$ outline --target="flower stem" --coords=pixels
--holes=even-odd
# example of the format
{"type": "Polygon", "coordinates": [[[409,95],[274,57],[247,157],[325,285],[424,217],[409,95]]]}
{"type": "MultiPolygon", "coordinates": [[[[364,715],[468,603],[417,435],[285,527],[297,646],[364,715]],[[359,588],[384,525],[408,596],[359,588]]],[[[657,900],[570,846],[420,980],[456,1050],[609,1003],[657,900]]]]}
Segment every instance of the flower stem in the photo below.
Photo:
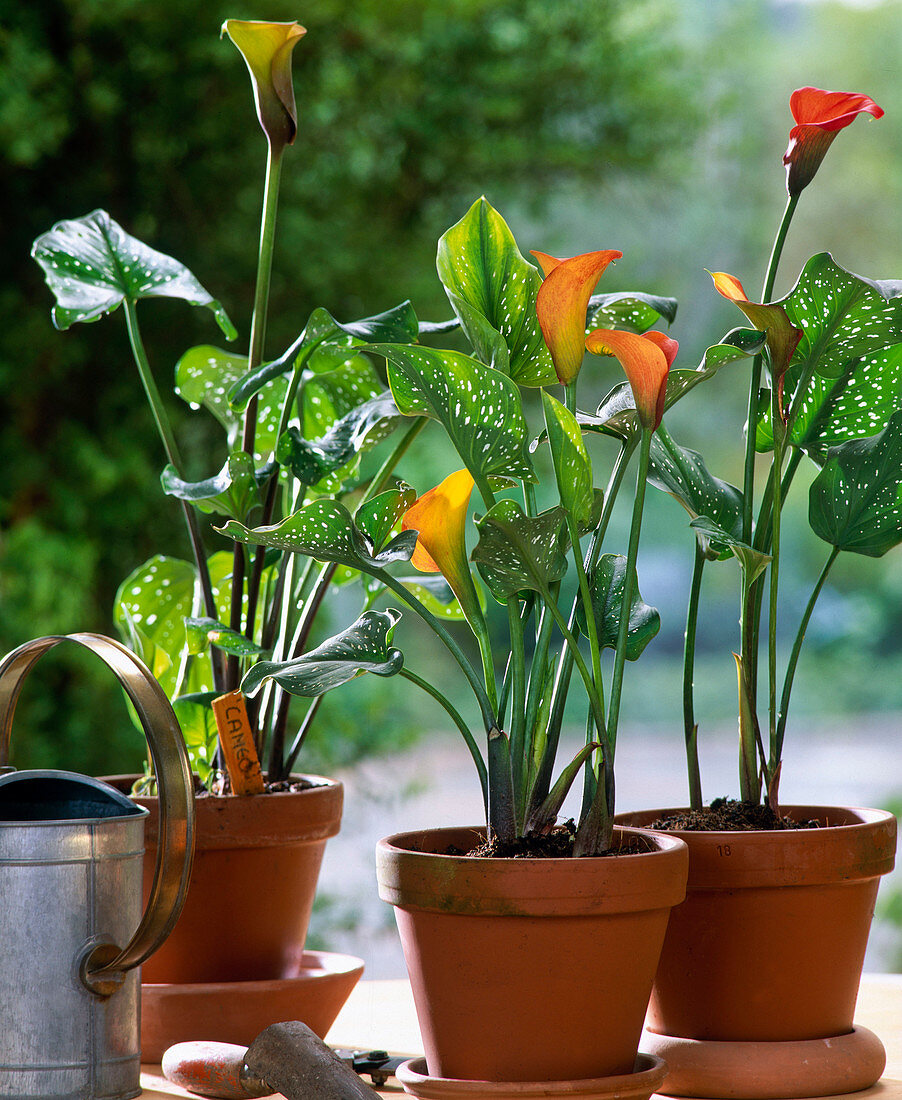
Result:
{"type": "Polygon", "coordinates": [[[608,715],[608,737],[612,758],[616,747],[616,739],[629,628],[629,618],[635,587],[634,582],[650,454],[652,430],[643,428],[641,439],[637,473],[637,484],[631,522],[624,589],[621,604],[619,628],[614,660],[608,715]]]}
{"type": "MultiPolygon", "coordinates": [[[[123,303],[129,339],[133,355],[167,459],[175,469],[178,476],[182,476],[181,460],[169,420],[153,376],[140,332],[134,300],[126,298],[123,303]]],[[[201,534],[194,509],[189,501],[181,502],[203,598],[205,613],[209,618],[216,619],[218,614],[201,534]]],[[[212,656],[211,661],[215,690],[222,691],[222,670],[218,657],[212,656]]]]}
{"type": "Polygon", "coordinates": [[[697,623],[701,586],[706,558],[696,539],[695,554],[684,641],[683,684],[683,706],[684,734],[691,809],[701,809],[703,805],[697,739],[698,728],[694,713],[694,671],[697,623]]]}

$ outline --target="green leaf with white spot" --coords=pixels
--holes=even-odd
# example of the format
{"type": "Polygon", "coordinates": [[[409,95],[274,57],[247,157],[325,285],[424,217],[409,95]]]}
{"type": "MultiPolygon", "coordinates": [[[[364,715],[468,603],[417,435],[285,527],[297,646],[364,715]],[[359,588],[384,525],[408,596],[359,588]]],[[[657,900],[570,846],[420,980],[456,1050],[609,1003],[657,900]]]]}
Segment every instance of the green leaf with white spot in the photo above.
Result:
{"type": "Polygon", "coordinates": [[[214,767],[218,743],[218,730],[211,702],[218,696],[216,692],[200,692],[179,696],[171,702],[180,726],[187,751],[192,772],[196,773],[203,784],[207,785],[214,767]]]}
{"type": "Polygon", "coordinates": [[[559,505],[533,517],[527,516],[515,501],[505,499],[494,505],[484,516],[474,518],[480,537],[470,558],[476,564],[483,579],[495,598],[502,603],[510,596],[526,590],[534,590],[544,595],[548,593],[549,585],[563,577],[567,568],[565,552],[565,512],[559,505]]]}
{"type": "Polygon", "coordinates": [[[305,485],[316,486],[386,438],[401,423],[402,418],[390,393],[383,392],[353,408],[333,424],[322,437],[304,440],[298,429],[292,427],[280,438],[276,453],[277,460],[290,468],[295,477],[305,485]]]}
{"type": "Polygon", "coordinates": [[[186,638],[189,653],[193,655],[203,654],[212,645],[233,656],[242,657],[254,656],[267,651],[263,647],[258,645],[244,635],[232,629],[218,620],[202,617],[189,617],[185,620],[186,638]]]}
{"type": "Polygon", "coordinates": [[[398,409],[405,415],[426,415],[442,424],[464,463],[476,480],[496,476],[511,477],[534,481],[535,476],[528,452],[528,431],[518,388],[508,377],[468,356],[450,351],[393,345],[374,345],[368,350],[386,358],[388,365],[388,381],[398,409]]]}
{"type": "Polygon", "coordinates": [[[891,416],[885,429],[877,435],[866,439],[848,441],[830,450],[825,465],[811,485],[809,496],[809,523],[818,536],[839,549],[878,558],[902,541],[902,410],[891,416]]]}
{"type": "Polygon", "coordinates": [[[186,267],[171,257],[157,251],[127,233],[104,210],[96,210],[82,218],[61,221],[35,240],[31,254],[45,272],[46,282],[57,298],[52,313],[54,326],[63,331],[74,323],[93,321],[114,310],[123,302],[155,297],[177,298],[212,310],[219,326],[228,339],[234,339],[237,334],[220,303],[213,298],[186,267]]]}
{"type": "Polygon", "coordinates": [[[410,301],[406,301],[381,314],[342,324],[323,308],[313,310],[303,331],[282,356],[246,374],[231,390],[230,397],[235,410],[243,410],[251,398],[268,382],[295,369],[299,364],[315,374],[329,372],[349,362],[355,355],[354,349],[365,342],[413,343],[418,339],[419,323],[410,301]]]}
{"type": "Polygon", "coordinates": [[[261,662],[252,667],[242,681],[241,690],[252,697],[266,680],[273,680],[290,694],[308,697],[317,697],[366,672],[382,676],[396,675],[403,666],[403,654],[391,645],[392,634],[401,614],[391,608],[383,612],[367,611],[350,627],[298,658],[283,662],[261,662]]]}
{"type": "Polygon", "coordinates": [[[483,197],[476,201],[464,217],[440,238],[437,255],[437,271],[454,309],[478,359],[510,376],[522,386],[540,386],[557,382],[552,361],[541,334],[535,308],[536,296],[542,280],[536,268],[524,259],[506,222],[483,197]]]}
{"type": "Polygon", "coordinates": [[[162,487],[167,494],[195,505],[201,512],[238,519],[247,523],[254,511],[262,509],[259,487],[267,472],[263,471],[261,481],[258,480],[251,456],[241,450],[230,455],[223,469],[214,477],[198,482],[187,482],[179,478],[173,466],[167,465],[161,476],[162,487]]]}
{"type": "Polygon", "coordinates": [[[699,535],[705,538],[714,546],[725,546],[738,559],[741,568],[743,580],[743,588],[746,593],[771,560],[771,556],[753,548],[706,516],[700,516],[690,521],[690,527],[699,535]]]}
{"type": "Polygon", "coordinates": [[[592,513],[594,501],[592,466],[575,416],[560,402],[543,390],[542,401],[547,435],[561,504],[579,525],[586,523],[592,513]]]}
{"type": "Polygon", "coordinates": [[[118,589],[114,603],[114,621],[125,639],[145,662],[170,697],[175,692],[179,673],[180,656],[186,644],[185,619],[193,613],[196,573],[193,563],[157,554],[127,576],[118,589]]]}
{"type": "MultiPolygon", "coordinates": [[[[709,473],[701,454],[677,445],[662,424],[652,437],[648,481],[657,488],[672,495],[692,517],[705,516],[737,538],[741,535],[743,496],[741,490],[709,473]]],[[[712,541],[703,531],[695,529],[700,549],[710,561],[730,555],[730,550],[725,544],[712,541]]]]}
{"type": "MultiPolygon", "coordinates": [[[[231,450],[238,446],[244,419],[232,409],[229,403],[228,394],[233,384],[247,373],[247,358],[209,345],[201,345],[189,349],[178,361],[175,372],[175,392],[193,408],[205,407],[226,429],[231,450]]],[[[257,427],[255,441],[255,461],[259,465],[269,459],[273,453],[288,383],[286,378],[277,378],[266,386],[258,395],[257,427]]]]}
{"type": "MultiPolygon", "coordinates": [[[[627,575],[627,558],[622,555],[605,554],[600,557],[596,567],[589,579],[590,591],[595,617],[599,644],[601,648],[616,648],[620,628],[622,604],[627,575]]],[[[634,570],[626,647],[626,659],[636,661],[660,628],[660,617],[657,609],[646,604],[639,593],[636,575],[634,570]]],[[[582,628],[586,627],[584,608],[580,605],[578,612],[582,628]]]]}
{"type": "Polygon", "coordinates": [[[416,490],[403,483],[399,488],[390,489],[361,504],[355,514],[355,524],[366,535],[377,552],[383,548],[405,512],[413,505],[417,498],[416,490]]]}
{"type": "MultiPolygon", "coordinates": [[[[397,577],[398,582],[423,604],[437,618],[449,621],[464,622],[466,617],[450,586],[441,574],[419,574],[397,577]]],[[[485,602],[481,590],[477,589],[477,594],[480,598],[480,606],[485,602]]]]}
{"type": "MultiPolygon", "coordinates": [[[[814,256],[806,265],[795,288],[781,301],[792,323],[804,332],[784,381],[784,407],[794,411],[789,441],[819,457],[829,448],[850,439],[872,436],[882,430],[902,401],[902,282],[869,280],[840,268],[827,252],[814,256]]],[[[755,442],[758,450],[772,450],[773,434],[768,401],[759,418],[755,442]]]]}
{"type": "Polygon", "coordinates": [[[338,501],[322,498],[311,502],[276,525],[248,529],[234,520],[217,529],[223,534],[245,544],[272,546],[313,557],[317,560],[334,562],[367,572],[379,570],[394,562],[409,561],[416,544],[417,532],[407,530],[396,536],[377,552],[372,541],[355,523],[348,509],[338,501]]]}
{"type": "Polygon", "coordinates": [[[672,324],[676,316],[678,303],[676,299],[637,292],[615,292],[593,295],[589,301],[587,323],[587,332],[597,328],[621,330],[642,334],[661,321],[672,324]]]}

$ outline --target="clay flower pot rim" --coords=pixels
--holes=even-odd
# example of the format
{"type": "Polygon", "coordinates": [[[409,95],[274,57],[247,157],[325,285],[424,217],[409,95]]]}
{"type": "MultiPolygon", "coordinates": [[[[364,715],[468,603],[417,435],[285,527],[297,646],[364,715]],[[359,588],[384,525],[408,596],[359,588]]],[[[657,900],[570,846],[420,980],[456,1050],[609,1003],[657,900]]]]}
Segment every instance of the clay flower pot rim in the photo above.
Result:
{"type": "Polygon", "coordinates": [[[830,815],[841,814],[858,820],[829,823],[811,829],[725,830],[652,829],[649,824],[634,824],[640,819],[646,819],[650,822],[667,816],[689,812],[689,807],[683,806],[624,812],[614,819],[619,823],[629,823],[629,827],[643,831],[652,831],[658,835],[682,837],[692,836],[735,838],[739,836],[753,838],[795,837],[800,838],[827,835],[850,829],[863,830],[878,822],[886,822],[894,816],[890,811],[868,807],[790,804],[780,807],[781,813],[792,817],[796,820],[815,820],[830,815]]]}
{"type": "Polygon", "coordinates": [[[652,831],[644,827],[621,825],[615,826],[615,834],[648,837],[650,831],[658,843],[655,849],[644,852],[624,852],[596,857],[494,857],[472,856],[461,853],[434,852],[427,849],[411,846],[410,838],[429,836],[447,832],[462,833],[471,833],[474,846],[484,841],[486,833],[485,825],[471,826],[444,826],[418,830],[408,830],[388,836],[378,842],[377,849],[393,849],[397,851],[426,855],[433,859],[470,863],[481,866],[500,867],[514,864],[532,867],[547,866],[565,867],[595,863],[603,859],[606,863],[619,857],[627,857],[632,860],[655,858],[662,850],[672,850],[680,847],[681,838],[676,832],[652,831]]]}

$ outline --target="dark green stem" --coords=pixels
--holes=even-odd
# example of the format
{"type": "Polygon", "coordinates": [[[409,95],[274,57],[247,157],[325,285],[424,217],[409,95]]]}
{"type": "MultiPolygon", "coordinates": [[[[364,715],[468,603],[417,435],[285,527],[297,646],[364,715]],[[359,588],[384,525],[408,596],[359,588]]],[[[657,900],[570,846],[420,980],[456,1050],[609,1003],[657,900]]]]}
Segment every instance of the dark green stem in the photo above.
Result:
{"type": "Polygon", "coordinates": [[[706,557],[696,539],[695,553],[684,641],[683,684],[683,715],[686,756],[691,809],[701,809],[703,805],[697,739],[698,729],[694,713],[694,674],[697,622],[702,580],[706,557]]]}

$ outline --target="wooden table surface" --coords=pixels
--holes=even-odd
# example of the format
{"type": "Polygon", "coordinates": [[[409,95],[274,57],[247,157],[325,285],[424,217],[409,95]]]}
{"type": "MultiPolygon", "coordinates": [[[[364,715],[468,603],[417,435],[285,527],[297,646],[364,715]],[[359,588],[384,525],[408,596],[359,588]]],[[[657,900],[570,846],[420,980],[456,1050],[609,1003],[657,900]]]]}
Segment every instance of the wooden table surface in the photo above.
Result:
{"type": "MultiPolygon", "coordinates": [[[[423,1054],[409,983],[405,980],[360,982],[336,1020],[326,1040],[334,1046],[361,1049],[384,1049],[398,1053],[423,1054]]],[[[862,981],[855,1021],[875,1032],[882,1039],[887,1051],[887,1064],[884,1078],[870,1089],[846,1095],[851,1100],[902,1100],[902,975],[881,975],[865,974],[862,981]]],[[[170,1100],[174,1097],[190,1097],[189,1093],[166,1082],[157,1066],[145,1066],[141,1081],[143,1090],[141,1096],[147,1100],[170,1100]]],[[[393,1080],[379,1091],[380,1095],[404,1095],[400,1086],[393,1080]]]]}

